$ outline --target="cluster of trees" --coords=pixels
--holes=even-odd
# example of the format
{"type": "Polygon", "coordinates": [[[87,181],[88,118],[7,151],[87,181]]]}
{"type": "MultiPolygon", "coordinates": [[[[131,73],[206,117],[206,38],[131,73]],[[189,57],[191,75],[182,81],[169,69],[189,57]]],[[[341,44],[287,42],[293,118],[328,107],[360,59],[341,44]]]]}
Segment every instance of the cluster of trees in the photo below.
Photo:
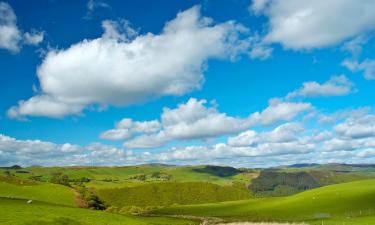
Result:
{"type": "Polygon", "coordinates": [[[89,188],[88,188],[83,185],[81,186],[77,186],[76,189],[81,196],[84,201],[85,201],[87,208],[98,210],[105,210],[107,207],[105,203],[94,193],[94,191],[89,188]]]}
{"type": "Polygon", "coordinates": [[[197,168],[193,169],[193,171],[201,173],[205,173],[210,174],[216,176],[223,177],[227,177],[236,175],[242,171],[232,167],[220,166],[216,166],[208,165],[201,168],[197,168]]]}
{"type": "Polygon", "coordinates": [[[72,183],[76,185],[81,185],[84,183],[86,183],[91,181],[91,179],[86,177],[82,177],[77,179],[73,179],[69,178],[69,176],[65,174],[59,173],[53,173],[51,178],[50,181],[52,183],[63,185],[70,187],[71,187],[71,183],[72,183]]]}
{"type": "Polygon", "coordinates": [[[150,180],[156,180],[169,181],[171,180],[173,176],[172,175],[160,172],[153,172],[153,173],[149,175],[143,174],[134,175],[128,179],[135,180],[143,181],[150,180]]]}
{"type": "Polygon", "coordinates": [[[263,170],[257,178],[253,179],[251,184],[249,187],[255,195],[264,195],[279,196],[292,194],[310,189],[315,188],[320,186],[317,180],[310,174],[306,172],[282,172],[274,170],[263,170]]]}
{"type": "Polygon", "coordinates": [[[50,181],[52,183],[63,185],[70,187],[71,186],[70,183],[69,177],[67,175],[59,173],[53,173],[51,178],[50,181]]]}

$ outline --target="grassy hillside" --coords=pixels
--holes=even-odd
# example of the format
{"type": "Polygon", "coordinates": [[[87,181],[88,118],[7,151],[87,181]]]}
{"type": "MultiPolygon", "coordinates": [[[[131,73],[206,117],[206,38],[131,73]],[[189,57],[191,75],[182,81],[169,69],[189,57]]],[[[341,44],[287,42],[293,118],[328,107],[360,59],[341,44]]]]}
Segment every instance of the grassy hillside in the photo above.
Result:
{"type": "Polygon", "coordinates": [[[48,183],[29,182],[15,179],[5,181],[0,179],[0,197],[15,198],[37,200],[57,204],[69,206],[75,206],[75,194],[73,190],[65,186],[48,183]]]}
{"type": "MultiPolygon", "coordinates": [[[[221,217],[230,220],[268,221],[319,221],[323,220],[332,221],[349,221],[367,216],[371,219],[371,224],[375,223],[374,217],[375,211],[375,180],[365,180],[328,186],[307,191],[293,196],[273,198],[263,198],[241,201],[227,202],[212,204],[208,204],[184,206],[174,206],[159,210],[158,213],[165,214],[192,215],[221,217]]],[[[367,219],[362,219],[366,222],[367,219]]]]}
{"type": "Polygon", "coordinates": [[[39,202],[35,201],[31,204],[27,204],[25,200],[8,199],[0,198],[0,224],[5,225],[32,225],[36,224],[41,225],[104,225],[108,224],[113,225],[167,225],[174,224],[178,225],[199,224],[195,221],[156,217],[157,218],[138,217],[124,216],[122,215],[109,213],[102,211],[84,209],[68,207],[39,202]]]}
{"type": "Polygon", "coordinates": [[[150,183],[134,187],[130,187],[110,189],[102,189],[97,191],[98,196],[108,204],[119,207],[135,205],[133,206],[163,206],[170,205],[175,203],[180,204],[193,204],[225,201],[234,200],[247,199],[251,197],[250,192],[243,186],[222,186],[215,184],[204,182],[162,182],[158,183],[150,183]]]}
{"type": "MultiPolygon", "coordinates": [[[[201,166],[185,166],[181,167],[158,165],[142,165],[138,166],[112,167],[32,167],[14,170],[10,170],[13,175],[23,179],[35,179],[46,182],[50,181],[54,174],[62,174],[67,175],[69,179],[78,181],[83,178],[87,178],[91,181],[86,183],[86,185],[97,189],[108,188],[127,187],[141,185],[148,182],[161,182],[165,181],[188,182],[193,181],[208,182],[223,185],[232,184],[233,182],[246,184],[249,183],[252,178],[257,176],[258,172],[256,171],[244,171],[235,169],[231,167],[201,166]],[[155,174],[159,174],[159,176],[155,176],[155,174]]],[[[0,168],[0,173],[2,172],[0,168]]]]}

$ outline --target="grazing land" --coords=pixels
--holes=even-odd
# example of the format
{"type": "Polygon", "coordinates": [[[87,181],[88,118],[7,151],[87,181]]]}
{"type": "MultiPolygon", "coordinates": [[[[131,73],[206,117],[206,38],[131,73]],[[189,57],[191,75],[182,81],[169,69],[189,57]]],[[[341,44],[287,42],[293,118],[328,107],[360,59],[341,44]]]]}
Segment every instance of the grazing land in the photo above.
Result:
{"type": "Polygon", "coordinates": [[[276,223],[293,224],[351,224],[362,225],[375,223],[375,168],[371,165],[344,165],[340,164],[318,165],[297,165],[265,169],[248,169],[205,165],[201,166],[175,166],[156,164],[124,167],[34,167],[24,168],[16,167],[0,169],[0,224],[70,224],[74,225],[105,224],[215,224],[221,223],[263,225],[276,223]]]}

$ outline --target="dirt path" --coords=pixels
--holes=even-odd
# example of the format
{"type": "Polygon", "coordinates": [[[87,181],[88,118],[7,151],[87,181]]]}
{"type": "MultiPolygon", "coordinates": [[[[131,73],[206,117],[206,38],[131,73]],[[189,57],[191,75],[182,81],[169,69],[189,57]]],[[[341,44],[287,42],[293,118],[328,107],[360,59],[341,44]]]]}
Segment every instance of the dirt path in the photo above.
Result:
{"type": "Polygon", "coordinates": [[[237,222],[233,223],[220,223],[215,225],[308,225],[304,223],[303,224],[291,223],[266,223],[260,222],[260,223],[244,222],[237,222]]]}
{"type": "Polygon", "coordinates": [[[280,223],[270,222],[272,223],[266,222],[239,222],[225,223],[223,219],[215,217],[202,217],[198,216],[180,215],[165,215],[151,214],[147,214],[147,216],[160,216],[167,217],[184,219],[193,220],[197,220],[201,221],[200,225],[309,225],[305,223],[280,223]]]}
{"type": "Polygon", "coordinates": [[[194,220],[201,221],[200,225],[215,225],[220,223],[223,224],[224,220],[216,217],[202,217],[198,216],[182,215],[167,215],[151,214],[147,214],[147,216],[164,217],[176,218],[183,219],[194,220]]]}
{"type": "Polygon", "coordinates": [[[74,189],[72,189],[75,195],[75,205],[80,208],[87,208],[87,205],[86,201],[82,198],[81,194],[74,189]]]}

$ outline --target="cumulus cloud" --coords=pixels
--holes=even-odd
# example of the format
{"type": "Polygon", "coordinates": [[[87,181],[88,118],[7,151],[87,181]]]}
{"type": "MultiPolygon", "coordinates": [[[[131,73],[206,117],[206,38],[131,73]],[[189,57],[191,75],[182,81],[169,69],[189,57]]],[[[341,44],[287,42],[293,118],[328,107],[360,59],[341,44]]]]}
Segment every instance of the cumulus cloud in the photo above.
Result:
{"type": "Polygon", "coordinates": [[[252,115],[253,119],[257,120],[260,123],[264,125],[269,125],[274,123],[278,121],[289,121],[293,119],[297,116],[302,113],[310,110],[314,107],[309,103],[300,103],[286,102],[282,101],[279,99],[271,99],[269,102],[269,106],[264,110],[261,112],[257,112],[253,114],[252,115]]]}
{"type": "Polygon", "coordinates": [[[44,32],[41,32],[34,30],[30,32],[23,33],[17,26],[17,18],[12,8],[9,4],[4,2],[0,2],[0,48],[5,49],[13,53],[19,52],[22,45],[23,44],[33,45],[37,45],[43,41],[44,36],[44,32]]]}
{"type": "Polygon", "coordinates": [[[144,121],[133,121],[127,118],[122,121],[131,121],[132,124],[147,124],[148,129],[134,131],[132,126],[123,127],[121,122],[116,125],[115,129],[107,130],[101,134],[101,138],[112,140],[126,140],[124,146],[128,148],[153,148],[162,146],[169,142],[176,140],[199,140],[219,137],[225,135],[235,134],[245,130],[252,126],[267,125],[271,125],[277,122],[291,120],[303,113],[312,109],[311,103],[297,103],[278,101],[270,101],[270,105],[262,111],[253,113],[245,117],[234,117],[218,111],[217,106],[209,103],[204,99],[199,100],[191,97],[186,103],[179,104],[175,109],[164,108],[160,120],[144,121]]]}
{"type": "Polygon", "coordinates": [[[247,131],[243,132],[236,136],[228,138],[228,144],[235,147],[248,146],[255,146],[262,143],[284,143],[296,141],[301,132],[305,130],[304,129],[301,124],[295,123],[287,123],[281,125],[277,127],[273,130],[269,132],[264,132],[259,134],[252,130],[247,131]]]}
{"type": "Polygon", "coordinates": [[[129,148],[139,148],[147,146],[156,147],[162,145],[171,140],[186,140],[210,138],[222,135],[235,133],[248,128],[253,122],[251,118],[237,118],[229,116],[224,113],[220,113],[215,106],[207,105],[207,101],[203,99],[199,100],[192,98],[183,104],[179,104],[175,109],[164,108],[161,117],[162,130],[160,132],[152,134],[139,136],[129,141],[125,142],[125,146],[129,148]]]}
{"type": "Polygon", "coordinates": [[[298,97],[310,97],[333,96],[342,96],[347,95],[353,92],[354,85],[346,76],[342,75],[338,76],[333,76],[332,78],[325,82],[321,84],[317,82],[313,81],[303,83],[303,87],[300,88],[294,91],[289,93],[286,97],[286,99],[290,99],[298,97]]]}
{"type": "MultiPolygon", "coordinates": [[[[60,144],[38,140],[20,140],[4,135],[0,135],[0,164],[9,166],[14,164],[29,165],[123,165],[147,163],[194,164],[224,164],[237,166],[262,167],[305,162],[324,163],[340,162],[351,163],[369,163],[375,159],[375,134],[374,130],[375,116],[370,113],[364,115],[354,112],[342,121],[326,130],[316,130],[297,122],[288,122],[269,129],[258,131],[248,130],[227,139],[227,142],[221,142],[208,145],[192,145],[168,148],[155,152],[136,152],[98,143],[93,143],[86,146],[81,146],[68,143],[60,144]]],[[[137,121],[126,119],[117,123],[115,126],[149,132],[156,130],[155,126],[146,125],[142,123],[135,125],[137,121]]],[[[158,131],[158,136],[164,133],[158,131]]]]}
{"type": "Polygon", "coordinates": [[[333,0],[329,1],[321,0],[309,0],[305,1],[293,0],[254,0],[249,8],[257,15],[265,15],[269,20],[269,29],[264,41],[271,42],[276,42],[280,43],[287,48],[296,49],[307,49],[324,47],[334,45],[343,41],[348,38],[354,37],[366,32],[373,30],[375,27],[375,14],[373,9],[375,8],[375,2],[371,0],[356,1],[354,0],[333,0]]]}
{"type": "Polygon", "coordinates": [[[352,117],[347,119],[346,121],[335,126],[335,130],[341,138],[342,137],[355,139],[375,136],[375,116],[373,115],[364,115],[366,116],[358,117],[352,117]]]}
{"type": "MultiPolygon", "coordinates": [[[[166,23],[160,34],[147,33],[142,35],[136,35],[136,31],[130,28],[128,23],[116,23],[109,21],[103,21],[103,27],[105,31],[103,36],[92,40],[84,40],[65,49],[59,50],[51,50],[44,59],[42,64],[38,67],[37,73],[41,86],[41,93],[37,96],[46,99],[52,99],[67,105],[73,104],[79,105],[83,108],[92,104],[124,106],[145,101],[162,96],[178,96],[200,88],[204,80],[203,75],[206,61],[213,58],[220,59],[230,58],[247,51],[248,45],[244,44],[245,40],[240,39],[241,33],[248,30],[244,27],[232,21],[216,24],[209,18],[201,17],[199,7],[195,6],[185,11],[178,13],[176,18],[166,23]]],[[[28,100],[21,103],[13,109],[15,115],[22,116],[38,116],[37,114],[28,114],[23,110],[24,104],[34,105],[28,100]]],[[[65,111],[65,115],[74,114],[76,111],[65,111]]],[[[48,116],[47,113],[39,116],[48,116]]]]}
{"type": "Polygon", "coordinates": [[[160,130],[161,126],[159,122],[160,121],[155,120],[149,121],[133,121],[133,120],[129,118],[125,118],[116,124],[115,129],[108,130],[104,132],[100,135],[100,138],[110,140],[124,140],[129,138],[138,133],[154,133],[160,130]]]}
{"type": "Polygon", "coordinates": [[[27,101],[19,101],[19,107],[14,106],[8,110],[7,114],[9,118],[21,118],[20,115],[42,116],[46,116],[54,118],[61,118],[67,114],[79,114],[82,109],[82,105],[73,103],[68,105],[66,102],[62,102],[49,96],[41,96],[36,96],[31,98],[27,101]]]}

